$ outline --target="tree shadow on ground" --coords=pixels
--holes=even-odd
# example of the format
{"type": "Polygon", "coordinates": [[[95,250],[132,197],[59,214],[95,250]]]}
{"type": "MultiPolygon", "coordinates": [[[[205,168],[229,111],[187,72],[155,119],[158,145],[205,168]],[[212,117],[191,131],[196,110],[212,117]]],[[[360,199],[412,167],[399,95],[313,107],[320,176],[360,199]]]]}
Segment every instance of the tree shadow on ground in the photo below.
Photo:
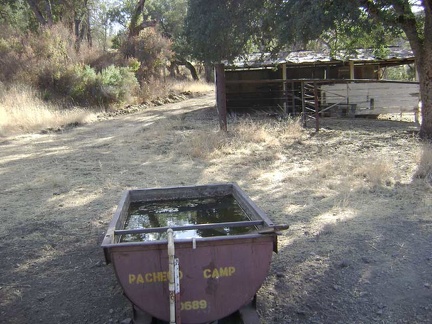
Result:
{"type": "Polygon", "coordinates": [[[432,229],[431,206],[424,206],[424,201],[430,198],[430,192],[425,192],[416,184],[410,184],[398,189],[384,187],[376,188],[372,194],[361,191],[351,193],[351,197],[368,197],[375,200],[368,208],[363,207],[355,210],[354,216],[344,219],[335,214],[333,220],[331,210],[336,202],[343,198],[339,196],[323,200],[302,210],[302,216],[289,215],[286,220],[304,218],[305,214],[309,215],[309,223],[295,224],[296,230],[291,233],[287,231],[280,239],[283,245],[273,262],[270,274],[264,286],[260,304],[264,323],[429,323],[432,312],[431,306],[432,301],[432,274],[430,270],[432,266],[432,229]],[[414,191],[415,201],[407,200],[393,205],[394,197],[410,191],[414,191]],[[328,224],[311,231],[316,220],[326,214],[328,224]]]}

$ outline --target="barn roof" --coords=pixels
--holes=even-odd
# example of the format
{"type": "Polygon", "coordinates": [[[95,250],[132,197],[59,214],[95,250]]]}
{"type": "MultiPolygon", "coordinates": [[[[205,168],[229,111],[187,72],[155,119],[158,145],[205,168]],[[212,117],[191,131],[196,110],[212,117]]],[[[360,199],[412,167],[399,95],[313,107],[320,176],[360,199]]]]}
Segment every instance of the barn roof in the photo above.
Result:
{"type": "Polygon", "coordinates": [[[404,49],[400,47],[392,46],[394,47],[387,47],[384,52],[385,54],[380,56],[372,49],[358,49],[352,52],[342,51],[335,55],[331,56],[329,52],[305,51],[282,52],[276,55],[269,53],[254,53],[236,59],[230,63],[225,61],[225,65],[229,68],[237,69],[252,68],[258,68],[273,67],[280,64],[295,65],[337,65],[352,61],[355,64],[374,64],[389,65],[414,63],[414,56],[412,51],[404,49]]]}

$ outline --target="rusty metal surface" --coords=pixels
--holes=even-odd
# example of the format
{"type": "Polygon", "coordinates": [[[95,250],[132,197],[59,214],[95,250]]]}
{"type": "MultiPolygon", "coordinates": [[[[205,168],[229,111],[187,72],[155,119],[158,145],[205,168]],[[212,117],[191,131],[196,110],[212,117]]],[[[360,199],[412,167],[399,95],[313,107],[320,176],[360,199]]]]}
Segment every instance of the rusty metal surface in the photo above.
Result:
{"type": "Polygon", "coordinates": [[[278,227],[252,201],[235,183],[223,184],[130,190],[125,192],[110,224],[102,244],[107,262],[112,262],[118,280],[128,299],[134,304],[134,308],[161,320],[168,321],[170,311],[168,282],[169,278],[168,267],[167,241],[120,242],[119,238],[124,226],[129,204],[136,201],[154,201],[167,199],[208,197],[232,195],[251,221],[259,221],[257,231],[240,235],[208,237],[175,240],[175,257],[179,259],[180,277],[180,310],[182,323],[190,324],[211,322],[227,316],[251,302],[267,275],[269,269],[273,251],[277,251],[277,230],[286,228],[286,226],[278,227]]]}
{"type": "Polygon", "coordinates": [[[109,225],[101,246],[104,250],[105,258],[107,263],[111,263],[110,254],[108,250],[113,244],[118,244],[121,237],[114,232],[123,230],[124,223],[127,217],[128,206],[133,202],[142,201],[140,202],[150,201],[154,201],[170,199],[186,199],[221,196],[231,194],[246,213],[251,220],[257,220],[264,221],[264,224],[258,228],[261,229],[275,226],[273,223],[266,215],[244,192],[236,183],[225,183],[221,184],[214,184],[194,186],[167,187],[165,188],[154,188],[127,190],[123,194],[116,211],[109,225]]]}
{"type": "MultiPolygon", "coordinates": [[[[234,312],[251,301],[265,279],[270,265],[273,248],[273,237],[269,235],[262,235],[255,239],[238,239],[196,243],[196,249],[192,249],[192,242],[185,242],[176,244],[176,256],[179,260],[180,265],[181,305],[181,317],[183,323],[203,323],[213,321],[224,317],[234,312]]],[[[167,251],[165,245],[158,245],[158,248],[133,246],[125,247],[119,246],[111,248],[111,256],[118,280],[127,296],[133,304],[143,311],[165,321],[169,320],[168,261],[167,251]]]]}

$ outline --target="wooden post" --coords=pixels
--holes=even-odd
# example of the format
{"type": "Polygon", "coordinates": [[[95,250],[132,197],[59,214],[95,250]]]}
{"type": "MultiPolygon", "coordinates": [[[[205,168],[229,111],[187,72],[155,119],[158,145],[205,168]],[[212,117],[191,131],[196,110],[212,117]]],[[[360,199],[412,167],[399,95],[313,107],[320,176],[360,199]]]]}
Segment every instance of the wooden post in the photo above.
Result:
{"type": "Polygon", "coordinates": [[[296,106],[295,89],[295,84],[293,80],[291,83],[291,88],[292,104],[292,115],[295,116],[296,110],[295,112],[296,106]]]}
{"type": "Polygon", "coordinates": [[[319,132],[320,125],[319,122],[319,106],[318,93],[318,89],[317,84],[318,83],[314,82],[314,98],[315,112],[316,132],[319,132]]]}
{"type": "Polygon", "coordinates": [[[287,103],[288,99],[287,90],[287,76],[286,63],[285,63],[283,64],[282,65],[282,70],[283,88],[283,96],[284,100],[283,103],[284,109],[284,113],[287,114],[288,112],[288,107],[287,103]]]}
{"type": "Polygon", "coordinates": [[[355,70],[354,63],[353,61],[349,61],[350,77],[351,80],[354,80],[355,78],[355,70]]]}
{"type": "Polygon", "coordinates": [[[307,125],[307,119],[305,107],[305,90],[304,81],[301,81],[301,92],[302,110],[302,119],[303,127],[306,127],[307,125]]]}
{"type": "Polygon", "coordinates": [[[226,86],[225,77],[224,64],[216,64],[215,67],[216,89],[216,99],[219,121],[220,125],[220,129],[227,132],[227,117],[226,94],[226,86]]]}

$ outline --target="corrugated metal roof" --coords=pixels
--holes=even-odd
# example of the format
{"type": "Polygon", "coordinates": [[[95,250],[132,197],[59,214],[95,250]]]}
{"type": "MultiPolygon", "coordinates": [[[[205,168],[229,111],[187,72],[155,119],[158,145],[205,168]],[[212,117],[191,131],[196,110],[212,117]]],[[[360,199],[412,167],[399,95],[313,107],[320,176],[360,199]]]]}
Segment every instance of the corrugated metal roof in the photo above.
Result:
{"type": "Polygon", "coordinates": [[[400,47],[389,47],[386,48],[384,57],[376,56],[374,49],[358,49],[351,53],[343,51],[332,57],[329,52],[303,51],[297,51],[280,53],[276,55],[269,53],[254,53],[237,59],[231,63],[225,62],[226,65],[233,68],[268,67],[274,66],[285,63],[290,64],[306,64],[348,62],[346,61],[361,62],[369,62],[378,61],[383,62],[388,61],[407,60],[414,61],[413,51],[404,49],[400,47]]]}

